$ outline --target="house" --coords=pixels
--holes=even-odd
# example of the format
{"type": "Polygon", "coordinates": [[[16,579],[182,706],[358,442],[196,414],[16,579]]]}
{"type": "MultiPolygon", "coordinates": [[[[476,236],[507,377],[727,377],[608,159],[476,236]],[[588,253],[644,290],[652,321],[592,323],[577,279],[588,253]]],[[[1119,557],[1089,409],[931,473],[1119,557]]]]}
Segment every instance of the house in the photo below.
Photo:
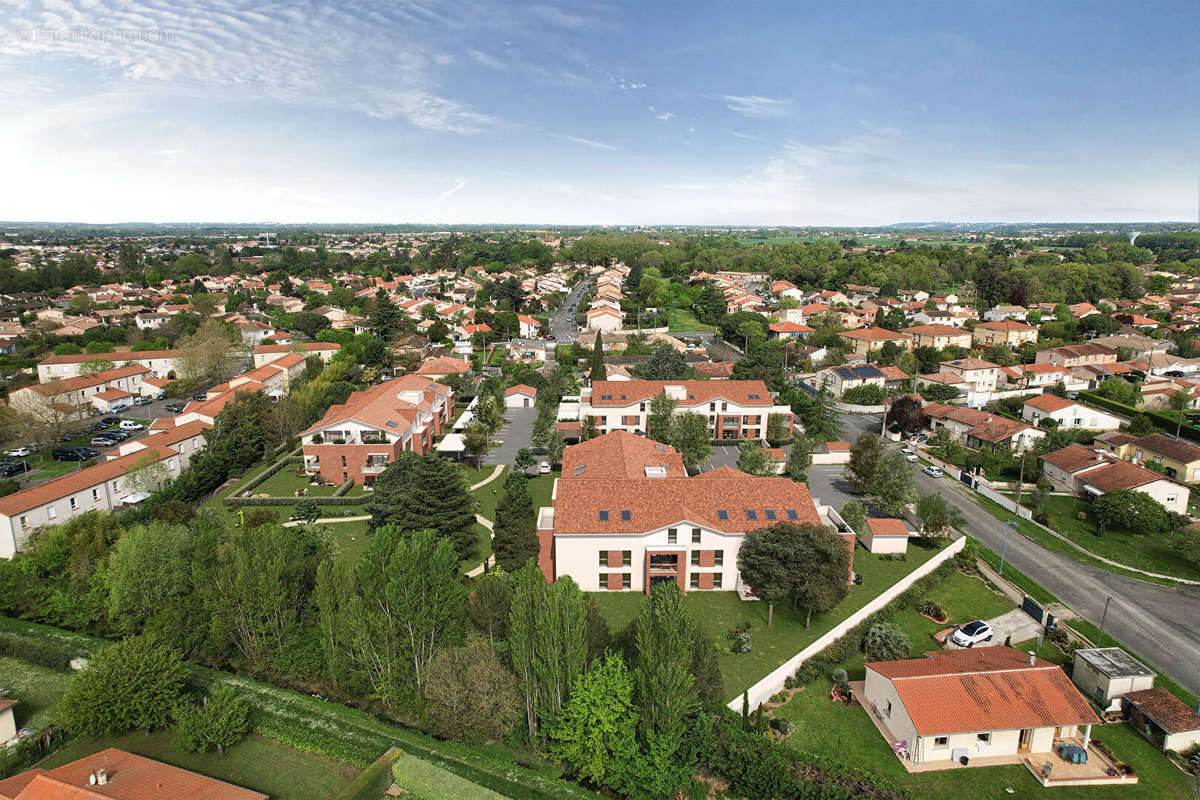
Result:
{"type": "Polygon", "coordinates": [[[1102,449],[1073,444],[1041,456],[1044,475],[1056,491],[1066,491],[1081,497],[1098,497],[1113,489],[1125,489],[1146,493],[1172,512],[1186,513],[1189,491],[1188,487],[1148,468],[1118,459],[1102,449]]]}
{"type": "Polygon", "coordinates": [[[506,389],[504,393],[504,404],[506,408],[529,408],[534,406],[536,399],[537,392],[536,388],[522,384],[518,384],[506,389]]]}
{"type": "Polygon", "coordinates": [[[1124,700],[1124,707],[1131,726],[1143,734],[1162,750],[1185,754],[1200,744],[1200,714],[1184,703],[1180,699],[1163,687],[1153,687],[1126,693],[1124,700]]]}
{"type": "Polygon", "coordinates": [[[147,800],[151,798],[193,798],[207,800],[269,800],[266,795],[125,751],[109,748],[53,769],[34,768],[0,781],[0,800],[147,800]]]}
{"type": "Polygon", "coordinates": [[[998,321],[979,323],[972,332],[972,342],[977,347],[989,347],[995,345],[1002,345],[1013,349],[1017,349],[1028,343],[1036,343],[1038,339],[1038,329],[1030,325],[1010,319],[1003,319],[998,321]]]}
{"type": "Polygon", "coordinates": [[[858,539],[871,554],[894,553],[902,553],[906,551],[908,538],[911,534],[903,520],[894,518],[867,518],[865,531],[859,533],[858,539]]]}
{"type": "Polygon", "coordinates": [[[1106,451],[1121,459],[1136,463],[1159,462],[1166,477],[1187,483],[1200,482],[1200,447],[1157,433],[1139,437],[1117,431],[1099,434],[1094,441],[1095,447],[1106,451]]]}
{"type": "Polygon", "coordinates": [[[1145,335],[1133,333],[1100,337],[1095,338],[1089,343],[1110,348],[1115,351],[1119,349],[1127,349],[1132,360],[1147,360],[1156,355],[1166,355],[1169,341],[1156,339],[1145,335]]]}
{"type": "Polygon", "coordinates": [[[519,329],[519,337],[525,339],[532,339],[537,337],[540,325],[536,319],[528,315],[520,314],[517,317],[519,329]]]}
{"type": "Polygon", "coordinates": [[[1052,387],[1061,382],[1068,389],[1073,390],[1086,389],[1089,382],[1076,379],[1070,369],[1060,365],[1048,363],[1034,363],[1002,368],[1001,372],[1008,386],[1022,388],[1047,388],[1052,387]]]}
{"type": "Polygon", "coordinates": [[[948,325],[932,324],[913,326],[902,329],[902,333],[910,337],[913,348],[927,346],[940,350],[950,346],[955,346],[969,349],[971,345],[972,334],[968,331],[948,325]]]}
{"type": "Polygon", "coordinates": [[[762,380],[695,380],[673,381],[632,380],[628,381],[594,381],[581,394],[580,419],[592,417],[601,433],[620,430],[645,433],[651,400],[661,392],[676,402],[676,414],[696,413],[706,418],[715,440],[765,439],[769,416],[776,415],[784,417],[787,428],[791,429],[793,418],[790,406],[777,404],[762,380]]]}
{"type": "MultiPolygon", "coordinates": [[[[682,590],[737,590],[746,596],[752,591],[740,581],[736,556],[746,533],[777,521],[824,524],[805,484],[780,477],[754,477],[725,466],[688,478],[681,457],[675,448],[619,430],[565,449],[562,477],[556,481],[553,505],[541,508],[538,515],[539,565],[549,581],[568,575],[585,591],[633,591],[647,593],[654,583],[673,580],[682,590]]],[[[841,537],[853,548],[853,533],[841,537]]]]}
{"type": "Polygon", "coordinates": [[[140,502],[159,484],[178,476],[182,469],[181,456],[175,449],[163,446],[124,455],[86,467],[0,498],[0,558],[9,558],[23,547],[32,533],[42,527],[61,523],[90,511],[109,511],[140,502]]]}
{"type": "Polygon", "coordinates": [[[128,402],[134,394],[140,394],[142,381],[149,377],[149,369],[135,364],[64,379],[58,379],[12,391],[9,396],[9,403],[12,408],[40,420],[52,421],[91,414],[98,409],[103,413],[120,398],[128,402]]]}
{"type": "MultiPolygon", "coordinates": [[[[734,365],[734,362],[703,362],[694,364],[693,367],[698,377],[713,380],[723,380],[731,377],[734,365]]],[[[608,379],[612,380],[611,373],[608,379]]]]}
{"type": "Polygon", "coordinates": [[[869,327],[856,330],[844,331],[838,334],[840,338],[849,343],[854,354],[865,358],[870,351],[880,349],[884,344],[891,342],[903,351],[911,350],[911,337],[905,334],[892,331],[878,327],[869,327]]]}
{"type": "Polygon", "coordinates": [[[870,364],[854,366],[849,365],[829,367],[820,371],[813,378],[811,383],[818,388],[824,388],[837,398],[841,398],[846,390],[868,385],[878,385],[881,389],[885,387],[886,379],[882,369],[870,364]]]}
{"type": "Polygon", "coordinates": [[[301,433],[305,472],[320,476],[324,482],[340,484],[352,479],[358,485],[372,485],[377,477],[403,450],[424,454],[429,452],[434,438],[451,426],[453,411],[453,391],[423,375],[407,375],[351,394],[345,403],[331,406],[321,420],[301,433]]]}
{"type": "Polygon", "coordinates": [[[1087,698],[1101,708],[1107,710],[1120,705],[1121,698],[1130,692],[1154,687],[1155,673],[1120,647],[1101,648],[1081,648],[1074,651],[1071,680],[1087,698]]]}
{"type": "Polygon", "coordinates": [[[932,403],[926,403],[922,410],[928,420],[931,430],[946,429],[950,436],[972,449],[987,449],[993,451],[1006,445],[1018,454],[1034,448],[1047,433],[1025,423],[976,409],[932,403]]]}
{"type": "Polygon", "coordinates": [[[1091,343],[1084,344],[1056,347],[1041,351],[1036,354],[1035,363],[1049,363],[1071,368],[1099,364],[1108,364],[1117,363],[1118,355],[1115,349],[1102,345],[1091,343]]]}
{"type": "Polygon", "coordinates": [[[989,322],[999,321],[1005,319],[1010,319],[1024,322],[1029,312],[1025,307],[1017,305],[998,305],[984,313],[984,319],[989,322]]]}
{"type": "Polygon", "coordinates": [[[620,330],[623,324],[624,313],[617,308],[613,308],[609,306],[601,306],[589,309],[586,313],[586,328],[591,331],[610,332],[620,330]]]}
{"type": "Polygon", "coordinates": [[[17,736],[18,730],[16,726],[14,708],[19,703],[16,699],[4,697],[0,697],[0,748],[17,736]]]}
{"type": "Polygon", "coordinates": [[[1044,393],[1026,400],[1022,408],[1022,418],[1033,425],[1039,425],[1043,420],[1050,419],[1057,423],[1055,427],[1062,429],[1116,430],[1120,427],[1121,419],[1108,412],[1048,393],[1044,393]]]}
{"type": "Polygon", "coordinates": [[[181,350],[162,350],[160,351],[123,351],[100,354],[56,355],[47,358],[38,363],[38,378],[40,383],[46,383],[54,380],[75,377],[83,374],[83,366],[88,360],[103,359],[112,363],[114,368],[136,365],[144,367],[154,377],[174,379],[178,370],[181,350]]]}
{"type": "Polygon", "coordinates": [[[450,357],[435,357],[423,361],[419,366],[415,374],[434,380],[442,380],[452,375],[463,375],[469,373],[471,366],[469,360],[450,357]]]}
{"type": "Polygon", "coordinates": [[[801,339],[813,332],[813,329],[805,325],[785,321],[781,321],[770,324],[769,331],[771,338],[782,339],[801,339]]]}
{"type": "Polygon", "coordinates": [[[308,341],[286,344],[258,345],[252,349],[254,368],[261,367],[281,357],[295,353],[303,353],[306,357],[316,355],[326,365],[340,349],[340,343],[308,341]]]}
{"type": "Polygon", "coordinates": [[[1102,722],[1059,666],[1006,646],[927,652],[925,657],[865,664],[866,678],[860,702],[877,718],[893,746],[916,765],[970,763],[963,758],[1051,754],[1056,741],[1077,739],[1081,728],[1084,750],[1090,745],[1091,726],[1102,722]]]}
{"type": "Polygon", "coordinates": [[[977,358],[962,358],[941,362],[941,371],[957,375],[971,392],[985,393],[996,391],[1000,367],[996,364],[977,358]]]}

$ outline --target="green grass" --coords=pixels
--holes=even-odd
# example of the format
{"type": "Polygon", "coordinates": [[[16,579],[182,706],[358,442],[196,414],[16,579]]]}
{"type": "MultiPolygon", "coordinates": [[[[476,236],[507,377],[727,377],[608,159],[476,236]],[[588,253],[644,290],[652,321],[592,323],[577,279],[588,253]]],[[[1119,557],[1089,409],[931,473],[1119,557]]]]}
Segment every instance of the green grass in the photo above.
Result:
{"type": "Polygon", "coordinates": [[[51,768],[72,762],[108,747],[115,747],[267,794],[273,800],[308,800],[331,797],[360,772],[353,767],[301,752],[260,736],[250,736],[221,755],[214,753],[185,754],[171,745],[172,732],[163,731],[147,735],[137,733],[100,739],[84,738],[73,740],[38,765],[44,768],[51,768]]]}
{"type": "Polygon", "coordinates": [[[66,688],[70,675],[66,673],[41,667],[7,657],[0,657],[0,686],[9,690],[9,697],[19,701],[14,710],[16,724],[18,729],[27,727],[39,731],[53,721],[58,704],[66,688]]]}
{"type": "Polygon", "coordinates": [[[306,496],[323,497],[331,497],[338,487],[334,485],[318,485],[313,483],[307,474],[297,474],[297,470],[301,470],[301,465],[290,465],[282,469],[254,488],[253,493],[258,494],[266,494],[272,497],[293,498],[299,499],[296,495],[296,489],[306,489],[306,496]]]}
{"type": "MultiPolygon", "coordinates": [[[[831,611],[813,615],[810,629],[805,629],[803,612],[793,613],[787,603],[776,606],[772,626],[767,628],[767,605],[760,602],[741,600],[735,591],[685,593],[685,603],[694,620],[703,628],[721,651],[727,644],[726,634],[729,629],[750,622],[752,649],[749,653],[737,654],[722,652],[718,658],[727,701],[738,697],[741,693],[938,552],[913,547],[907,561],[884,561],[860,548],[855,550],[854,570],[864,577],[863,585],[851,587],[848,596],[831,611]]],[[[642,594],[634,592],[590,592],[613,634],[619,633],[634,617],[645,598],[642,594]]]]}
{"type": "Polygon", "coordinates": [[[713,330],[713,326],[701,323],[695,316],[690,309],[676,308],[670,308],[667,312],[669,332],[697,330],[713,330]]]}
{"type": "Polygon", "coordinates": [[[396,784],[408,792],[405,796],[417,800],[450,800],[454,798],[478,798],[482,800],[504,800],[504,796],[421,759],[405,753],[399,755],[392,768],[392,774],[396,784]]]}
{"type": "MultiPolygon", "coordinates": [[[[828,756],[866,770],[908,789],[914,797],[944,800],[1011,797],[1040,798],[1044,791],[1023,766],[976,768],[966,773],[956,770],[908,775],[861,706],[835,703],[829,699],[832,681],[826,674],[804,688],[773,713],[797,724],[787,742],[806,752],[828,756]]],[[[1123,724],[1094,728],[1094,736],[1109,744],[1119,757],[1133,764],[1141,782],[1135,786],[1054,788],[1054,797],[1145,799],[1187,797],[1187,778],[1150,745],[1123,724]]],[[[951,619],[943,626],[908,608],[897,613],[894,620],[910,638],[913,656],[933,646],[932,634],[947,626],[975,618],[987,619],[1014,607],[980,579],[956,572],[930,594],[951,619]]],[[[845,664],[851,680],[862,680],[865,671],[861,652],[845,664]]],[[[1067,659],[1054,645],[1045,641],[1038,655],[1061,664],[1067,659]]],[[[1036,641],[1015,644],[1018,649],[1032,650],[1036,641]]]]}
{"type": "Polygon", "coordinates": [[[1102,535],[1096,535],[1097,526],[1090,513],[1090,504],[1075,497],[1050,496],[1043,509],[1050,519],[1049,527],[1092,553],[1138,569],[1200,581],[1200,565],[1190,565],[1171,550],[1168,537],[1161,534],[1144,534],[1121,531],[1110,531],[1102,535]],[[1089,515],[1085,520],[1079,520],[1077,514],[1082,511],[1089,515]]]}

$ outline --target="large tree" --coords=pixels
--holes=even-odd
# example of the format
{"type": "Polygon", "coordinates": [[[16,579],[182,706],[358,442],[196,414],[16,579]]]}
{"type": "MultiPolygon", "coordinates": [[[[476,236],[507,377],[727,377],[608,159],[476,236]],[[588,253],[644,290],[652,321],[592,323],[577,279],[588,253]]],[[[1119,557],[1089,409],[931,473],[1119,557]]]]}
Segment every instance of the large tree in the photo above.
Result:
{"type": "Polygon", "coordinates": [[[745,536],[738,552],[737,565],[742,581],[752,589],[760,600],[768,605],[768,627],[772,626],[774,607],[786,598],[794,583],[794,576],[790,571],[784,554],[780,550],[780,541],[770,528],[754,530],[745,536]]]}
{"type": "Polygon", "coordinates": [[[513,572],[538,557],[539,545],[536,529],[536,514],[524,474],[518,471],[511,471],[505,481],[504,492],[496,508],[493,532],[493,547],[497,565],[509,572],[513,572]]]}
{"type": "Polygon", "coordinates": [[[766,476],[770,471],[770,462],[768,453],[757,440],[746,440],[739,447],[739,454],[737,464],[737,470],[756,476],[766,476]]]}
{"type": "Polygon", "coordinates": [[[375,529],[388,525],[396,525],[406,530],[430,528],[451,541],[460,561],[475,557],[475,505],[459,469],[446,459],[432,453],[427,455],[403,454],[387,467],[379,477],[367,507],[372,516],[370,526],[375,529]]]}
{"type": "Polygon", "coordinates": [[[647,422],[647,435],[651,440],[668,443],[672,440],[673,428],[677,403],[664,392],[660,392],[651,398],[647,422]]]}
{"type": "Polygon", "coordinates": [[[669,442],[680,454],[686,469],[690,472],[696,472],[712,454],[712,432],[705,416],[691,412],[676,415],[671,428],[671,436],[669,442]]]}
{"type": "Polygon", "coordinates": [[[916,500],[916,494],[912,469],[902,453],[895,449],[888,449],[879,459],[868,488],[872,500],[886,516],[901,517],[905,507],[916,500]]]}
{"type": "Polygon", "coordinates": [[[686,377],[689,371],[688,363],[683,354],[668,344],[664,343],[655,348],[649,359],[636,367],[637,376],[644,380],[678,380],[686,377]]]}
{"type": "Polygon", "coordinates": [[[793,405],[793,410],[799,417],[805,430],[805,436],[814,442],[821,444],[838,440],[841,435],[841,422],[832,399],[823,385],[816,395],[800,394],[793,405]]]}
{"type": "Polygon", "coordinates": [[[424,690],[426,721],[433,733],[444,738],[475,744],[504,740],[513,727],[521,713],[521,700],[514,675],[504,665],[489,642],[473,632],[463,645],[443,648],[437,651],[428,665],[424,690]]]}
{"type": "Polygon", "coordinates": [[[587,672],[576,677],[570,697],[549,731],[550,752],[582,780],[624,792],[630,781],[632,767],[638,756],[636,729],[638,711],[634,701],[634,678],[619,655],[609,653],[587,672]]]}
{"type": "Polygon", "coordinates": [[[1169,529],[1169,519],[1167,510],[1162,504],[1146,493],[1128,489],[1111,489],[1092,503],[1092,510],[1097,520],[1100,532],[1118,529],[1136,533],[1161,533],[1169,529]]]}
{"type": "Polygon", "coordinates": [[[952,527],[960,527],[964,525],[965,521],[959,509],[950,503],[940,494],[921,495],[916,502],[916,515],[921,523],[923,535],[931,537],[947,535],[952,527]]]}
{"type": "Polygon", "coordinates": [[[843,472],[843,477],[856,489],[861,492],[865,492],[870,489],[876,470],[884,449],[879,436],[869,431],[861,433],[852,445],[850,451],[850,458],[843,472]]]}
{"type": "Polygon", "coordinates": [[[184,688],[183,663],[178,653],[158,643],[151,636],[135,636],[106,647],[90,660],[89,666],[70,680],[58,708],[58,713],[67,729],[74,734],[97,737],[136,730],[148,732],[168,725],[172,711],[182,696],[184,688]]]}
{"type": "Polygon", "coordinates": [[[789,554],[794,576],[794,604],[806,610],[805,627],[809,627],[813,613],[830,610],[845,598],[849,589],[851,562],[850,546],[827,526],[781,523],[777,526],[782,542],[782,549],[789,554]]]}
{"type": "Polygon", "coordinates": [[[795,481],[803,482],[807,480],[807,471],[812,462],[811,441],[806,437],[801,437],[794,441],[789,451],[785,469],[786,474],[795,481]]]}

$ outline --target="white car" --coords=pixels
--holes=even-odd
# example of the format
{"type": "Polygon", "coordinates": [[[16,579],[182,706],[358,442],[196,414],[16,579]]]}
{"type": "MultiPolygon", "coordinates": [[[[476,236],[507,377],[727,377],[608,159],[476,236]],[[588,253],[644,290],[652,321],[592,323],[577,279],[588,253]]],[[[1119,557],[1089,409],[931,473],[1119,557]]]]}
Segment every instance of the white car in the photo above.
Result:
{"type": "Polygon", "coordinates": [[[924,473],[932,477],[937,478],[943,477],[944,473],[938,466],[930,465],[924,468],[924,473]]]}
{"type": "Polygon", "coordinates": [[[911,449],[906,447],[901,450],[902,454],[908,462],[915,463],[919,460],[917,454],[911,449]]]}
{"type": "Polygon", "coordinates": [[[136,431],[144,429],[144,424],[132,420],[122,420],[119,424],[119,429],[127,431],[136,431]]]}
{"type": "Polygon", "coordinates": [[[991,641],[993,637],[993,630],[987,623],[980,620],[975,620],[960,627],[951,635],[951,642],[960,647],[970,648],[978,643],[991,641]]]}
{"type": "Polygon", "coordinates": [[[538,474],[551,474],[551,466],[548,461],[540,461],[538,468],[538,474]]]}
{"type": "Polygon", "coordinates": [[[33,450],[27,446],[23,446],[7,451],[6,456],[17,458],[23,458],[33,454],[33,450]]]}

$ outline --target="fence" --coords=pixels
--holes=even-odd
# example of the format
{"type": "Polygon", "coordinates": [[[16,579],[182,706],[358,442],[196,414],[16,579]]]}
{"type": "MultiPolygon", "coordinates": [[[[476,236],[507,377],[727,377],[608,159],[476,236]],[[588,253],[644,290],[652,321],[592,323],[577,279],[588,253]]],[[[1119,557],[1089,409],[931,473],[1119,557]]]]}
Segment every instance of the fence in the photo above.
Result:
{"type": "MultiPolygon", "coordinates": [[[[943,563],[952,558],[965,547],[966,537],[960,536],[939,553],[893,585],[760,680],[747,690],[750,707],[755,708],[783,689],[787,678],[804,662],[829,646],[868,617],[890,603],[918,580],[933,571],[943,563]]],[[[739,697],[729,703],[728,707],[737,712],[741,711],[743,699],[739,697]]]]}
{"type": "Polygon", "coordinates": [[[1027,595],[1022,590],[1006,579],[996,570],[981,559],[976,558],[975,565],[978,571],[998,590],[1015,605],[1019,606],[1027,595]]]}
{"type": "Polygon", "coordinates": [[[846,403],[839,401],[834,401],[832,404],[835,409],[848,413],[859,414],[879,414],[886,412],[887,406],[882,404],[878,405],[859,405],[846,403]]]}

